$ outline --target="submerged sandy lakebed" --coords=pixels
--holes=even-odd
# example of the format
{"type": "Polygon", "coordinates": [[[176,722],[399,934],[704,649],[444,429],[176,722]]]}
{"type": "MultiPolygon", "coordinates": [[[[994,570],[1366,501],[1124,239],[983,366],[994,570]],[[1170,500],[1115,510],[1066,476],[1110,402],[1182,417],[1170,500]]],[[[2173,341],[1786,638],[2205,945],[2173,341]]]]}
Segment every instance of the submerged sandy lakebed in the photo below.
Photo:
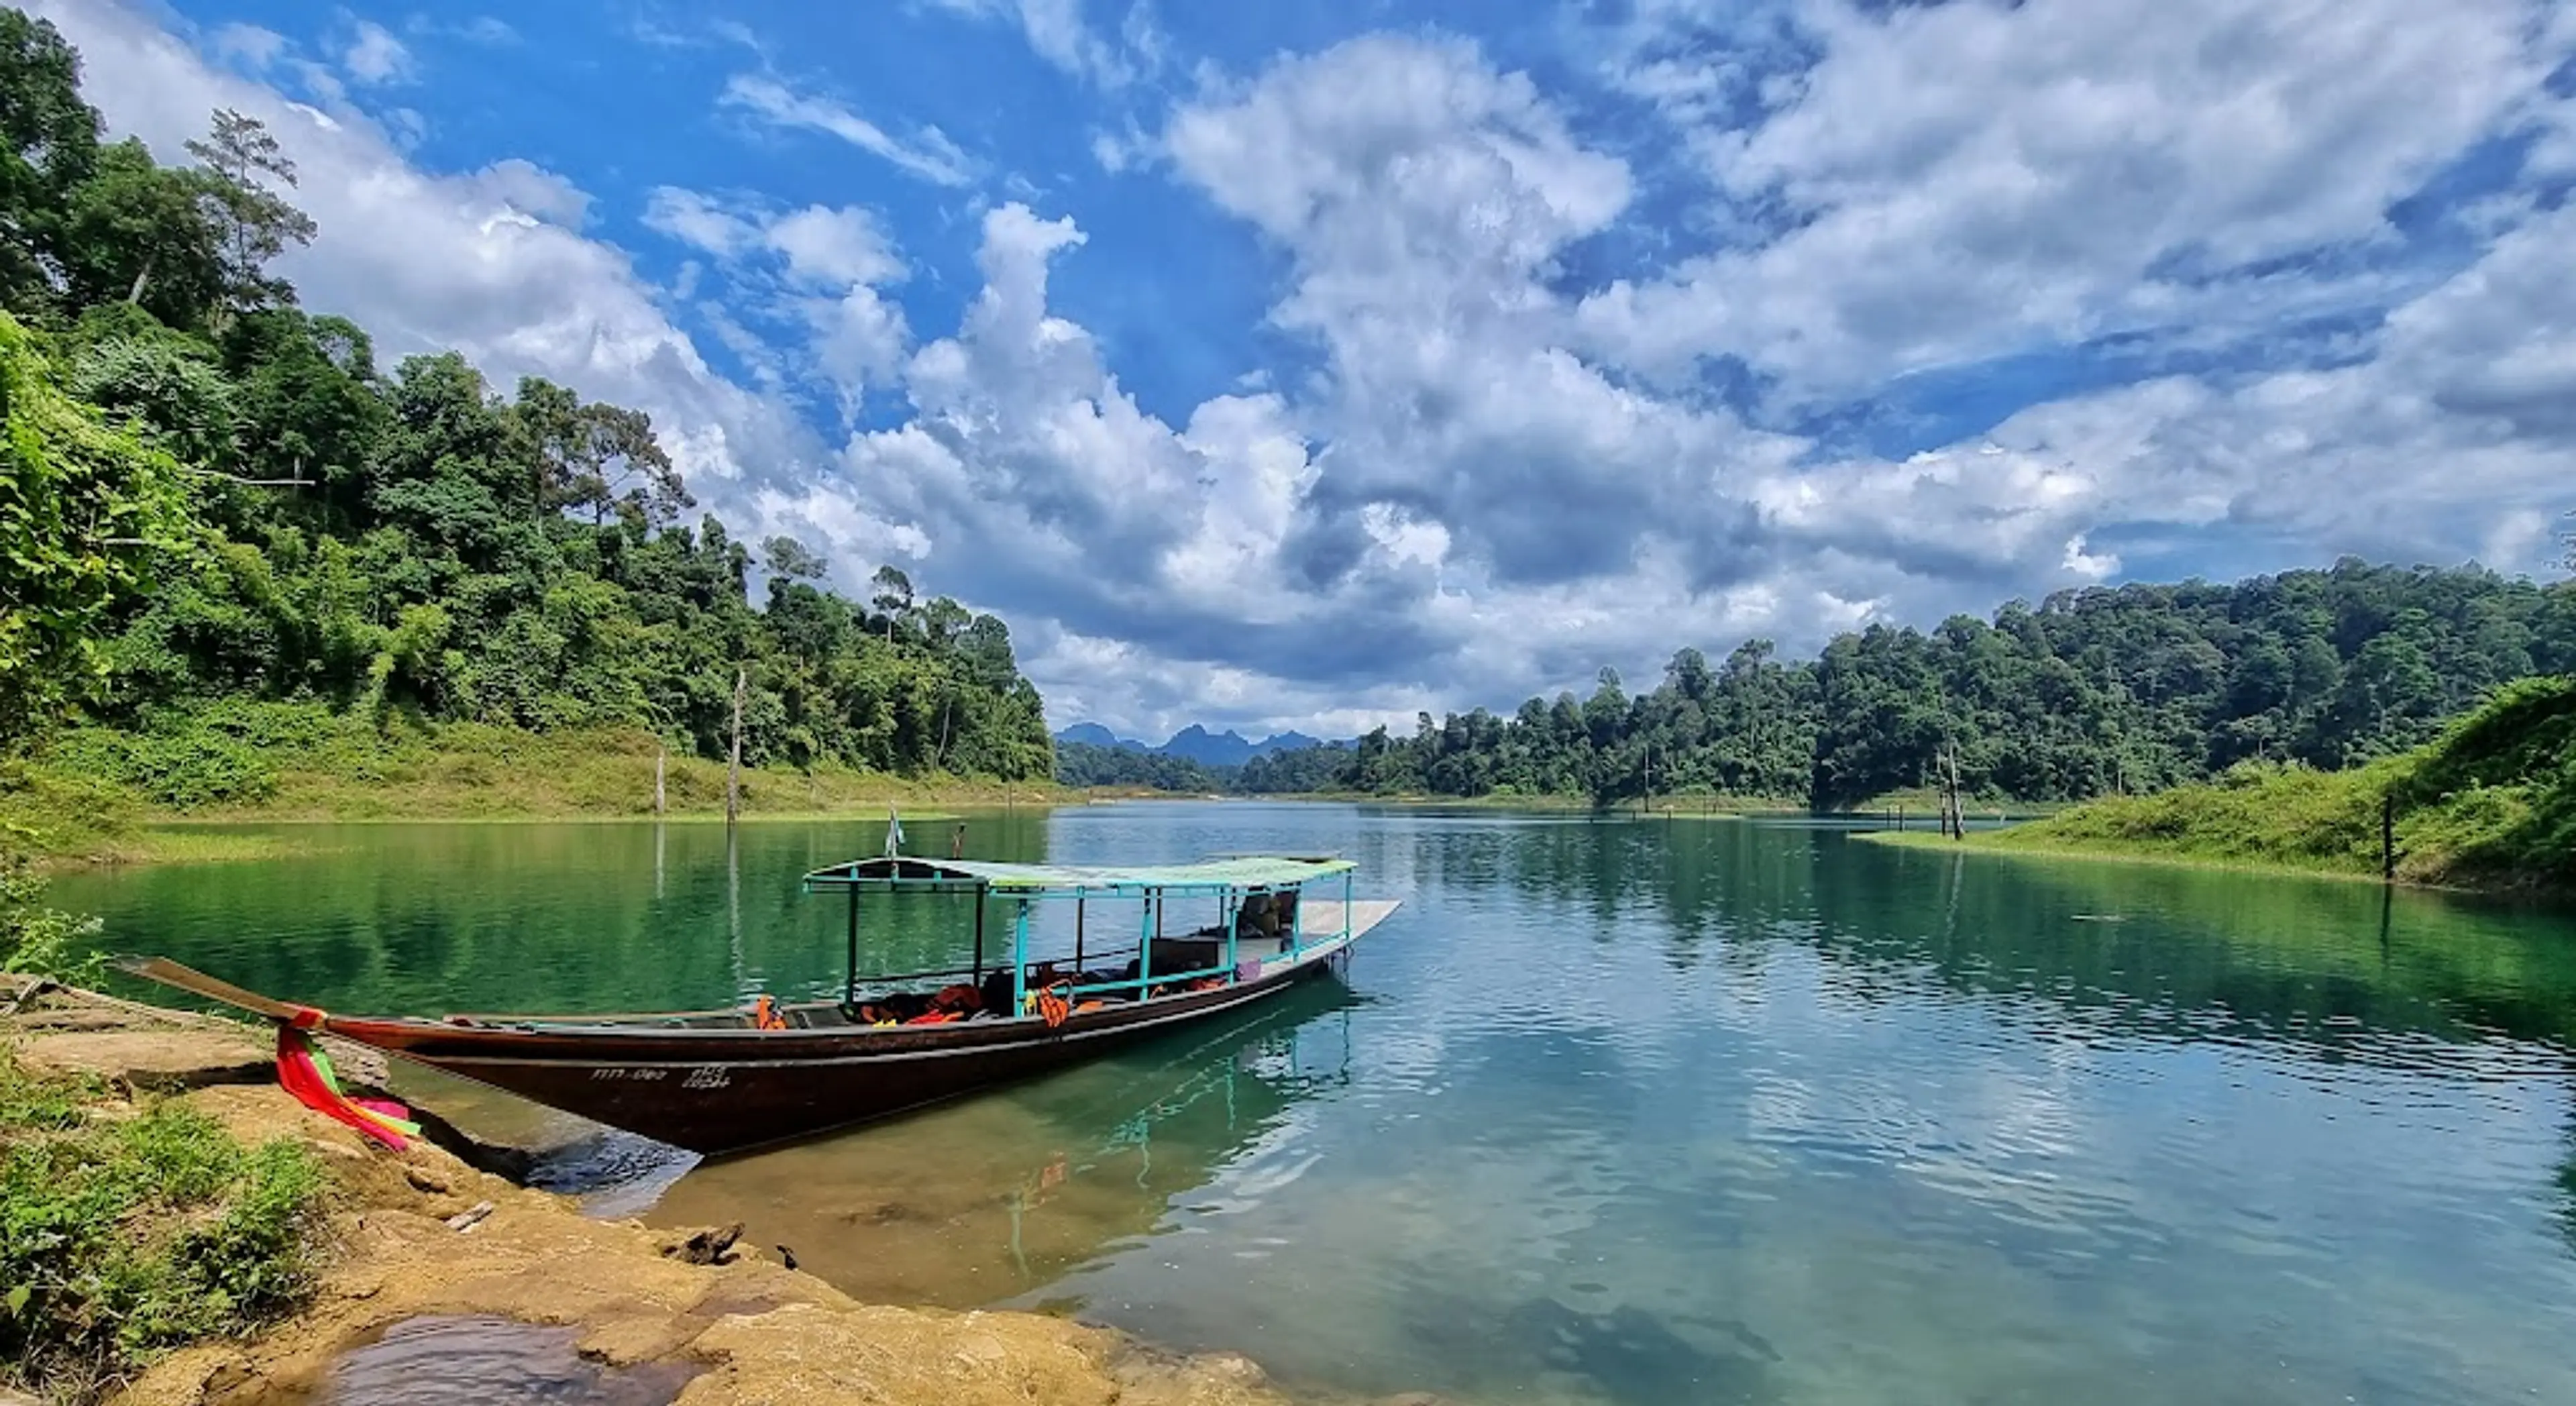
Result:
{"type": "MultiPolygon", "coordinates": [[[[605,1376],[644,1366],[631,1383],[690,1406],[732,1402],[1003,1403],[1120,1403],[1124,1406],[1264,1406],[1288,1401],[1249,1359],[1228,1355],[1183,1356],[1156,1351],[1122,1334],[1039,1313],[926,1309],[865,1304],[786,1264],[769,1248],[733,1242],[711,1263],[694,1263],[722,1233],[585,1217],[569,1199],[518,1185],[424,1139],[396,1154],[301,1106],[274,1084],[264,1031],[8,977],[0,1033],[30,1068],[95,1075],[115,1100],[182,1099],[249,1144],[282,1137],[302,1141],[329,1169],[334,1188],[318,1289],[297,1315],[250,1340],[206,1342],[158,1359],[116,1398],[140,1406],[184,1406],[340,1399],[333,1371],[356,1351],[419,1324],[470,1318],[567,1328],[578,1357],[605,1376]]],[[[350,1083],[377,1082],[382,1071],[365,1053],[338,1046],[333,1051],[350,1083]]],[[[488,1165],[507,1164],[508,1153],[459,1142],[460,1151],[488,1165]]],[[[412,1360],[409,1371],[439,1372],[435,1357],[412,1360]]]]}

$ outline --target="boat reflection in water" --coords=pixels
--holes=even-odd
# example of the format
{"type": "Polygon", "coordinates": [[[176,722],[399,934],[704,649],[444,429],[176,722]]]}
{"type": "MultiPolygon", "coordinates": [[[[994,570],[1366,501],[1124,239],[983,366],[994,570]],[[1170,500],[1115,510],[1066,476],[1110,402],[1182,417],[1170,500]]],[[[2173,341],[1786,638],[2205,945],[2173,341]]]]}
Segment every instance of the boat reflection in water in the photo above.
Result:
{"type": "Polygon", "coordinates": [[[1310,982],[1281,996],[1258,1014],[1186,1032],[1039,1080],[840,1136],[697,1166],[669,1188],[644,1219],[658,1227],[743,1223],[746,1243],[791,1250],[799,1267],[864,1301],[980,1307],[1047,1284],[1077,1267],[1156,1233],[1173,1198],[1195,1190],[1282,1123],[1296,1102],[1343,1085],[1349,1076],[1349,1012],[1362,1000],[1337,982],[1310,982]]]}

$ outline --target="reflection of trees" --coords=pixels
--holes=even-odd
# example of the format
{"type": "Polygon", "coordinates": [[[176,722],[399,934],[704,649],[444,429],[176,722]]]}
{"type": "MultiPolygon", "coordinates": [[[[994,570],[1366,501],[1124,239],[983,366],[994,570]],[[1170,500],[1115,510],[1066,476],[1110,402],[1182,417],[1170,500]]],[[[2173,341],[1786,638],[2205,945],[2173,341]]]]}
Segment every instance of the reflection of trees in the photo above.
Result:
{"type": "MultiPolygon", "coordinates": [[[[244,985],[346,1011],[429,1013],[478,1009],[594,1011],[692,1007],[730,1003],[750,984],[786,997],[841,989],[843,908],[798,891],[803,872],[882,847],[882,817],[841,824],[745,823],[729,863],[725,826],[703,823],[469,824],[318,829],[295,836],[318,852],[280,862],[152,867],[123,873],[67,875],[58,892],[109,921],[105,941],[116,950],[161,952],[244,985]]],[[[972,928],[957,904],[922,903],[871,908],[863,933],[867,961],[901,971],[963,962],[972,928]]],[[[972,817],[969,843],[983,857],[1043,859],[1047,840],[1043,812],[972,817]]],[[[945,852],[945,826],[919,841],[945,852]]]]}
{"type": "Polygon", "coordinates": [[[677,1225],[742,1219],[755,1243],[789,1245],[802,1266],[863,1299],[885,1296],[959,1306],[986,1304],[1051,1282],[1116,1243],[1155,1232],[1173,1198],[1197,1190],[1284,1121],[1296,1102],[1348,1081],[1347,1011],[1356,999],[1334,982],[1308,982],[1270,1002],[1259,1012],[1022,1085],[850,1134],[693,1169],[650,1213],[656,1223],[677,1225]]]}
{"type": "Polygon", "coordinates": [[[2195,1037],[2223,1033],[2266,1037],[2330,1051],[2348,1046],[2352,1035],[2422,1034],[2453,1041],[2492,1033],[2564,1044],[2576,1037],[2576,947],[2563,920],[2361,884],[2260,877],[2155,865],[1997,862],[1845,844],[1820,849],[1814,890],[1824,950],[1852,961],[1928,965],[1954,989],[2044,997],[2070,1013],[2112,1021],[2125,1030],[2195,1037]],[[1930,894],[1952,884],[1954,923],[1931,911],[1930,894]]]}
{"type": "MultiPolygon", "coordinates": [[[[2555,1180],[2559,1195],[2558,1214],[2561,1232],[2572,1250],[2576,1250],[2576,1094],[2571,1094],[2568,1121],[2563,1135],[2567,1150],[2557,1169],[2555,1180]]],[[[2571,1089],[2576,1089],[2576,1062],[2570,1062],[2569,1083],[2571,1089]]]]}
{"type": "Polygon", "coordinates": [[[1601,941],[1659,940],[1677,970],[1698,961],[1712,938],[1731,938],[1726,960],[1746,960],[1743,943],[1782,938],[1810,945],[1838,966],[1844,988],[1865,998],[1896,995],[1930,977],[1956,992],[2042,999],[2058,1013],[2136,1033],[2192,1038],[2231,1035],[2289,1041],[2327,1053],[2345,1048],[2355,1030],[2461,1039],[2489,1033],[2576,1046],[2576,926],[2562,916],[2355,883],[2254,876],[2165,866],[2041,862],[1886,848],[1853,842],[1826,828],[1652,820],[1482,828],[1423,834],[1425,877],[1469,895],[1501,886],[1527,901],[1564,905],[1589,924],[1566,935],[1601,941]]]}
{"type": "Polygon", "coordinates": [[[2560,1217],[2562,1234],[2569,1242],[2572,1249],[2576,1249],[2576,1120],[2570,1120],[2568,1156],[2559,1167],[2557,1181],[2561,1194],[2560,1217]]]}
{"type": "MultiPolygon", "coordinates": [[[[1567,942],[1656,942],[1675,971],[1708,958],[1733,974],[1756,974],[1780,941],[1810,947],[1831,964],[1838,993],[1867,1001],[1920,996],[1928,980],[1948,992],[1989,999],[1994,1018],[2175,1040],[2252,1039],[2325,1061],[2402,1058],[2409,1035],[2449,1043],[2497,1036],[2576,1051],[2576,924],[2566,913],[2373,885],[2145,865],[2041,861],[1862,845],[1824,827],[1648,820],[1424,831],[1418,861],[1424,877],[1470,904],[1500,889],[1522,903],[1563,908],[1567,942]]],[[[2555,1183],[2562,1234],[2576,1248],[2576,1103],[2571,1106],[2555,1183]]]]}

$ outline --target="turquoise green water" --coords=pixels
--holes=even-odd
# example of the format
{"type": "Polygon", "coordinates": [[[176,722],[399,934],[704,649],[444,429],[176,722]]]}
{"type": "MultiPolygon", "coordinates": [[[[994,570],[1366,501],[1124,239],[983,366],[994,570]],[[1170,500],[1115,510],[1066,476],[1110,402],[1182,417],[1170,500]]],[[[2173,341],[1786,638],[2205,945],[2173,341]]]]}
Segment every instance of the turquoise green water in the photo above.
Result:
{"type": "MultiPolygon", "coordinates": [[[[970,855],[1135,862],[1241,849],[1341,850],[1362,864],[1362,894],[1406,900],[1334,987],[1261,1016],[880,1128],[709,1167],[674,1164],[609,1193],[672,1223],[733,1220],[856,1292],[900,1299],[1060,1308],[1176,1346],[1242,1350],[1294,1386],[1519,1402],[2576,1402],[2576,926],[2563,916],[2352,885],[2155,868],[1995,860],[1864,845],[1829,827],[1458,814],[1231,803],[1112,806],[969,820],[970,855]]],[[[840,979],[840,908],[794,891],[798,873],[881,845],[883,823],[744,826],[558,825],[359,827],[317,835],[329,852],[281,862],[76,876],[60,900],[106,914],[119,949],[164,951],[249,985],[343,1009],[638,1008],[833,990],[840,979]]],[[[963,960],[966,930],[929,907],[870,919],[869,941],[897,966],[963,960]]],[[[948,826],[920,826],[911,847],[945,854],[948,826]]]]}

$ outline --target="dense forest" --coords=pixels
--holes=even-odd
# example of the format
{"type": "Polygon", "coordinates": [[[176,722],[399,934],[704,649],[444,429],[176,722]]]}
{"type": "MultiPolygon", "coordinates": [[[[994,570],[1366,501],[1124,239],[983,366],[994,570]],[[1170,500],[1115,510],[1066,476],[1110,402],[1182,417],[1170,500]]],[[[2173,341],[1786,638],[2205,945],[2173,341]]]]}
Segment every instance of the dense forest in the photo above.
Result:
{"type": "Polygon", "coordinates": [[[1932,783],[1936,757],[1954,748],[1964,789],[1988,797],[2043,801],[2158,790],[2258,758],[2334,769],[2423,744],[2497,686],[2532,673],[2576,669],[2576,592],[2478,570],[2399,569],[2346,560],[2334,567],[2220,584],[2136,585],[2056,593],[2035,608],[2015,601],[1987,621],[1957,615],[1930,632],[1883,626],[1835,637],[1814,661],[1782,662],[1768,641],[1748,641],[1713,667],[1698,649],[1679,650],[1655,689],[1632,696],[1608,669],[1589,697],[1530,698],[1513,714],[1420,715],[1410,738],[1376,729],[1346,752],[1276,754],[1236,781],[1243,790],[1338,790],[1459,796],[1563,794],[1614,802],[1653,793],[1700,792],[1836,809],[1932,783]]]}
{"type": "Polygon", "coordinates": [[[414,355],[382,368],[366,331],[345,319],[307,313],[271,264],[320,232],[291,202],[295,169],[258,121],[218,111],[187,165],[162,165],[136,140],[110,144],[78,88],[79,58],[49,24],[0,9],[0,398],[8,469],[0,487],[0,744],[22,749],[77,721],[137,732],[219,728],[250,704],[429,723],[471,721],[534,729],[640,726],[684,753],[725,756],[742,679],[744,761],[1022,778],[1047,775],[1053,760],[1037,691],[1017,671],[1007,629],[882,567],[864,604],[826,588],[827,563],[793,538],[739,543],[711,516],[683,525],[695,504],[646,416],[532,377],[502,394],[458,354],[414,355]]]}

